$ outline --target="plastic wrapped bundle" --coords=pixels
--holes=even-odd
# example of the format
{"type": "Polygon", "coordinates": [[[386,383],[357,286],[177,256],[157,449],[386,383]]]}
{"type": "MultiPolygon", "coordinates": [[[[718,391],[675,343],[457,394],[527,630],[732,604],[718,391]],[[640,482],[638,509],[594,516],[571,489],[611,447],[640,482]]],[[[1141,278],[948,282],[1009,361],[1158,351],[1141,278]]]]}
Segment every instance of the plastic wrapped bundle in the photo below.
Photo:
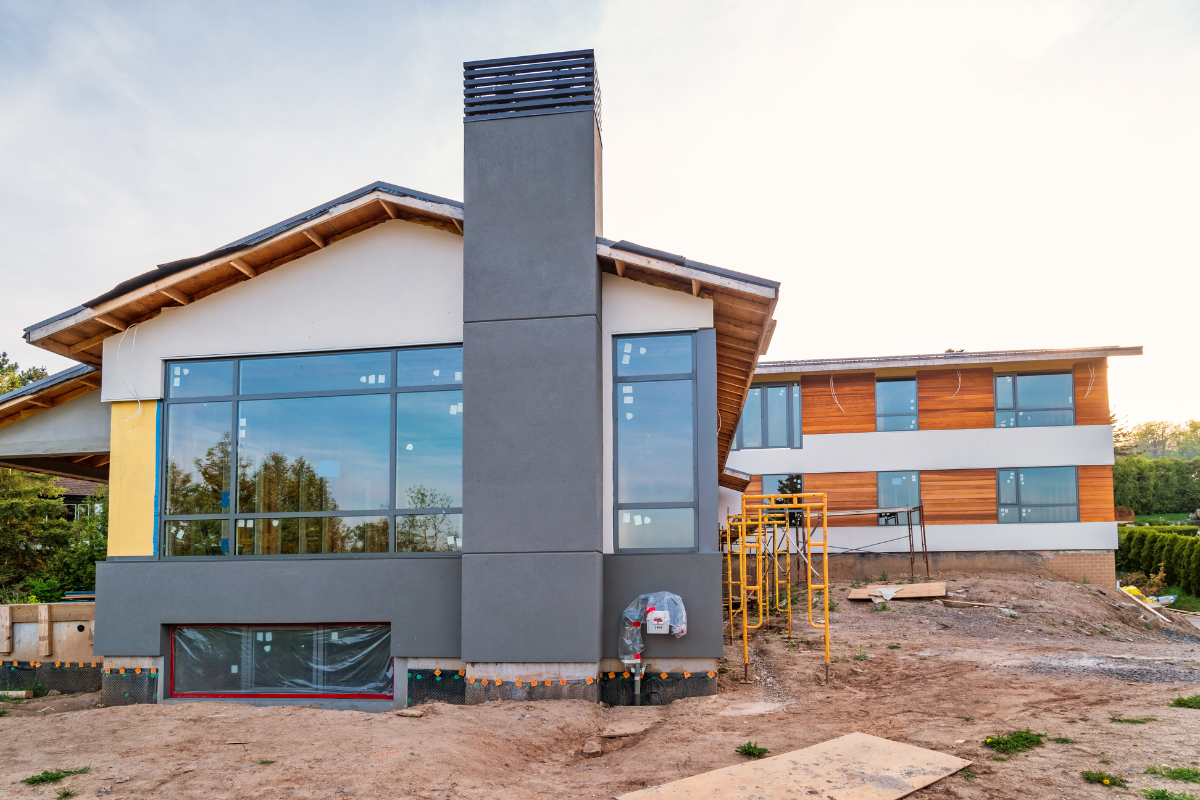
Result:
{"type": "MultiPolygon", "coordinates": [[[[622,612],[619,648],[619,656],[621,660],[639,660],[644,647],[643,636],[643,625],[649,614],[663,621],[671,634],[678,638],[686,634],[687,628],[686,613],[683,602],[678,595],[667,592],[654,592],[641,595],[622,612]],[[665,616],[660,613],[666,611],[665,616]]],[[[660,632],[667,633],[666,628],[660,632]]]]}

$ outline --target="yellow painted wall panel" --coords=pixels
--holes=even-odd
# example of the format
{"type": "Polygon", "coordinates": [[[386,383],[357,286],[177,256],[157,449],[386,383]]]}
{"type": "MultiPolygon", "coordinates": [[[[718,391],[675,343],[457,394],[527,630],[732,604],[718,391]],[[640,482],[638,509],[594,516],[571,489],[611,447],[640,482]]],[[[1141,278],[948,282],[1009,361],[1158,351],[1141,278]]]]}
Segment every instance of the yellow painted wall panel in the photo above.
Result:
{"type": "Polygon", "coordinates": [[[145,401],[139,402],[128,401],[111,403],[110,509],[108,539],[108,556],[154,556],[154,533],[156,490],[156,459],[160,408],[158,401],[145,401]]]}

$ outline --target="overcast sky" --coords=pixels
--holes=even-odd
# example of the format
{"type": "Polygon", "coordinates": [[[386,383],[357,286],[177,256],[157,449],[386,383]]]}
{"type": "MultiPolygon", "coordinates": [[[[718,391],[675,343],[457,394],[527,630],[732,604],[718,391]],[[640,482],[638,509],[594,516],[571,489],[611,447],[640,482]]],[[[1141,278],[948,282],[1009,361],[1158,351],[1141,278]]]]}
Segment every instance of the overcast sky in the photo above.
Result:
{"type": "Polygon", "coordinates": [[[603,97],[606,234],[782,281],[779,326],[766,359],[929,353],[945,350],[1144,344],[1146,356],[1111,360],[1110,384],[1115,410],[1132,421],[1200,419],[1200,4],[1193,2],[896,2],[736,2],[615,0],[608,2],[37,3],[0,1],[0,349],[23,364],[61,369],[72,362],[22,343],[21,328],[68,309],[159,263],[199,254],[377,179],[453,198],[462,198],[461,61],[591,47],[597,51],[603,97]]]}

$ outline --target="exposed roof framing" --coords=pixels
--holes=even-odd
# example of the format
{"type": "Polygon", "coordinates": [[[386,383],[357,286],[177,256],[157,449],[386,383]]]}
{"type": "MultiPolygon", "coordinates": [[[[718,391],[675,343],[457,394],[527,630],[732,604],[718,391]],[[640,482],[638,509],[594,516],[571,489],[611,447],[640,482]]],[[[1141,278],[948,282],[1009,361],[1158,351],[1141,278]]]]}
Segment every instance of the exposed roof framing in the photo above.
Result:
{"type": "Polygon", "coordinates": [[[80,306],[26,329],[25,338],[32,344],[88,364],[100,365],[103,340],[159,313],[164,307],[188,304],[238,282],[242,282],[381,223],[395,219],[433,226],[461,235],[463,214],[461,203],[378,182],[203,255],[165,264],[124,282],[80,306]]]}
{"type": "Polygon", "coordinates": [[[100,387],[101,371],[89,365],[78,365],[31,383],[0,396],[0,429],[11,424],[45,410],[65,403],[100,387]]]}
{"type": "Polygon", "coordinates": [[[759,363],[755,371],[759,375],[788,373],[829,372],[920,367],[946,367],[951,368],[974,364],[1041,361],[1080,360],[1118,356],[1142,355],[1142,346],[1106,346],[1083,348],[957,352],[916,355],[802,360],[759,363]]]}

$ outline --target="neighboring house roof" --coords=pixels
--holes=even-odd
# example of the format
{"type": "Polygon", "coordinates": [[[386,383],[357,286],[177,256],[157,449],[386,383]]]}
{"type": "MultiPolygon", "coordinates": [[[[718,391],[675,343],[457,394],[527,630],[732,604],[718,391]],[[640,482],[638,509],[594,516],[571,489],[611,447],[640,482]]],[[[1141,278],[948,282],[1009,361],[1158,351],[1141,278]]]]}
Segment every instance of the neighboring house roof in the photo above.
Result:
{"type": "Polygon", "coordinates": [[[96,482],[74,478],[62,477],[58,477],[55,482],[57,486],[63,489],[66,496],[76,496],[89,497],[94,494],[100,484],[96,482]]]}
{"type": "Polygon", "coordinates": [[[856,371],[920,367],[958,367],[975,364],[981,364],[1095,359],[1113,356],[1142,355],[1143,346],[1106,346],[1103,347],[960,352],[952,352],[918,355],[817,359],[788,361],[760,362],[755,369],[755,375],[815,372],[856,371]]]}
{"type": "Polygon", "coordinates": [[[81,364],[38,380],[0,396],[0,428],[44,410],[61,404],[100,387],[101,373],[96,367],[81,364]]]}

